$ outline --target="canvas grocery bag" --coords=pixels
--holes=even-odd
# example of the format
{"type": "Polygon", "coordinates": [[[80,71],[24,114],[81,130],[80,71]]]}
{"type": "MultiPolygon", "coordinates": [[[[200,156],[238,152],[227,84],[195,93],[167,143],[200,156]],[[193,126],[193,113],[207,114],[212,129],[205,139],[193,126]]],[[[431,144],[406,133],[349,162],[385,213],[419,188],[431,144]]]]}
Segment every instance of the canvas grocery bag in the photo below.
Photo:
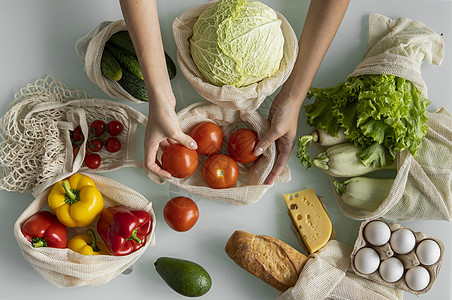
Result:
{"type": "Polygon", "coordinates": [[[369,15],[369,23],[367,43],[368,49],[361,62],[357,65],[355,69],[349,76],[356,77],[361,75],[380,74],[389,74],[404,78],[412,82],[422,93],[427,99],[427,87],[421,75],[420,67],[424,61],[436,65],[441,65],[444,55],[444,42],[441,36],[425,25],[409,18],[402,18],[392,19],[378,14],[374,13],[369,15]]]}
{"type": "Polygon", "coordinates": [[[101,60],[105,44],[110,38],[114,34],[118,32],[127,30],[127,28],[124,20],[118,20],[116,21],[105,21],[100,23],[100,24],[78,40],[75,47],[76,53],[84,64],[84,70],[91,81],[98,86],[108,95],[116,99],[121,99],[136,103],[142,103],[143,101],[132,96],[117,82],[104,77],[101,71],[101,60]]]}
{"type": "Polygon", "coordinates": [[[221,87],[213,85],[203,78],[192,59],[190,51],[189,40],[193,34],[192,30],[195,23],[200,14],[207,8],[214,4],[217,1],[211,1],[188,10],[178,17],[173,22],[173,32],[177,48],[177,60],[182,73],[198,93],[204,98],[213,103],[226,108],[233,108],[241,110],[256,110],[265,99],[279,88],[286,80],[292,71],[298,52],[298,40],[292,28],[285,18],[280,13],[276,12],[278,17],[282,22],[281,27],[284,37],[284,52],[279,71],[272,76],[257,83],[244,87],[237,88],[231,85],[226,85],[221,87]]]}
{"type": "MultiPolygon", "coordinates": [[[[272,185],[264,185],[263,183],[273,167],[276,156],[276,147],[273,143],[260,157],[256,162],[247,165],[239,164],[239,178],[234,186],[226,189],[214,189],[209,187],[202,177],[202,166],[207,157],[198,154],[199,159],[198,166],[194,174],[186,178],[174,178],[167,180],[172,184],[191,193],[204,197],[232,204],[243,205],[254,203],[260,199],[267,190],[278,182],[286,182],[290,180],[290,170],[287,165],[279,176],[276,182],[272,185]]],[[[224,137],[223,145],[219,152],[227,154],[227,143],[232,132],[239,128],[245,127],[255,130],[260,138],[268,131],[270,125],[267,119],[263,118],[257,111],[243,111],[221,107],[206,101],[201,101],[186,107],[178,113],[179,122],[183,132],[189,133],[192,128],[199,123],[205,121],[212,121],[221,127],[224,137]]]]}
{"type": "Polygon", "coordinates": [[[84,171],[89,173],[104,172],[127,166],[141,167],[150,178],[158,177],[145,168],[142,162],[134,157],[134,148],[135,135],[138,124],[146,125],[147,119],[144,115],[128,106],[113,101],[101,99],[91,99],[87,93],[68,86],[50,77],[46,77],[26,86],[15,95],[15,99],[6,113],[0,120],[0,165],[2,173],[0,180],[0,188],[11,191],[30,192],[35,196],[40,195],[43,190],[55,182],[63,179],[79,171],[84,171]],[[88,137],[88,125],[95,119],[108,120],[118,120],[122,122],[124,129],[117,137],[122,143],[121,150],[115,153],[110,153],[105,150],[101,150],[102,163],[98,169],[89,169],[83,165],[85,155],[86,137],[75,158],[73,156],[73,149],[70,137],[70,133],[77,125],[81,126],[84,136],[88,137]]]}
{"type": "Polygon", "coordinates": [[[351,268],[351,258],[352,248],[336,240],[330,240],[327,245],[316,253],[310,255],[308,260],[301,272],[295,286],[287,290],[276,299],[281,300],[297,300],[301,299],[318,300],[328,299],[339,300],[390,300],[403,299],[403,293],[401,290],[382,285],[362,277],[355,274],[351,268]]]}
{"type": "Polygon", "coordinates": [[[354,209],[346,205],[338,195],[337,200],[339,207],[346,216],[358,220],[383,218],[393,221],[422,220],[452,220],[452,157],[451,153],[452,145],[452,114],[443,107],[432,113],[427,113],[429,129],[422,142],[417,156],[411,155],[407,149],[399,154],[397,160],[397,175],[388,196],[376,210],[372,212],[354,209]]]}
{"type": "MultiPolygon", "coordinates": [[[[31,216],[37,212],[44,209],[48,209],[47,202],[47,197],[51,187],[48,188],[36,198],[26,209],[17,220],[14,225],[14,234],[22,253],[24,257],[42,277],[52,284],[58,287],[71,287],[88,285],[91,286],[105,284],[128,268],[139,259],[149,246],[154,246],[155,242],[155,215],[150,201],[136,191],[109,178],[94,174],[85,174],[93,179],[97,188],[101,193],[104,199],[104,207],[119,205],[124,205],[130,207],[147,211],[152,216],[152,229],[144,246],[131,254],[123,256],[103,255],[83,255],[75,252],[67,248],[61,249],[48,247],[34,248],[21,232],[21,225],[31,216]]],[[[74,235],[87,230],[87,227],[75,229],[68,229],[68,239],[74,235]]],[[[90,227],[96,232],[96,222],[90,227]]]]}
{"type": "MultiPolygon", "coordinates": [[[[397,176],[389,195],[375,211],[369,212],[353,209],[347,205],[336,195],[337,201],[340,208],[348,217],[359,220],[382,217],[395,221],[424,219],[431,220],[452,220],[452,198],[451,194],[452,170],[452,161],[450,153],[452,146],[452,120],[451,115],[444,107],[435,112],[427,114],[429,129],[422,142],[417,156],[413,156],[406,150],[400,153],[397,158],[397,176]]],[[[412,81],[421,92],[427,98],[427,87],[422,78],[420,68],[424,61],[437,65],[441,65],[444,55],[444,43],[441,36],[423,24],[408,18],[398,18],[393,20],[378,14],[369,14],[369,27],[367,43],[368,49],[363,59],[357,66],[350,76],[357,76],[367,74],[392,74],[412,81]]]]}

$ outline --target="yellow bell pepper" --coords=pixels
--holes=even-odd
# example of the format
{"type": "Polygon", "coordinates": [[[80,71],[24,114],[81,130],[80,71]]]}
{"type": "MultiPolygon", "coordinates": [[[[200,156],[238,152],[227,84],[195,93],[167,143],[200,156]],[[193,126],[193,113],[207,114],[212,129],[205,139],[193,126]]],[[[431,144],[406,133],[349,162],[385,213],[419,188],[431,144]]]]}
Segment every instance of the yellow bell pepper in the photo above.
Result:
{"type": "Polygon", "coordinates": [[[69,227],[83,227],[88,226],[93,223],[104,207],[104,201],[102,195],[97,189],[92,179],[86,175],[80,174],[74,174],[67,179],[57,182],[52,188],[48,196],[48,205],[61,223],[69,227]]]}
{"type": "Polygon", "coordinates": [[[85,255],[108,255],[110,254],[105,244],[97,241],[94,231],[92,229],[88,229],[88,234],[79,234],[70,239],[67,245],[68,248],[78,253],[85,255]]]}

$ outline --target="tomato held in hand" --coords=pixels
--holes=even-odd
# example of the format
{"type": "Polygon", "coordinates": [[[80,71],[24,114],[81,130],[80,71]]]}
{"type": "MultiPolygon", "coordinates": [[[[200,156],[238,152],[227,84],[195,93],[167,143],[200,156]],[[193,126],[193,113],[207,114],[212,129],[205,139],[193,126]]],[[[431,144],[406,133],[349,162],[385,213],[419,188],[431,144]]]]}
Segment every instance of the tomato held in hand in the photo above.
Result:
{"type": "Polygon", "coordinates": [[[196,150],[190,149],[181,144],[172,144],[166,148],[163,152],[161,159],[162,167],[167,171],[174,177],[179,178],[184,178],[189,176],[193,174],[197,168],[198,162],[198,155],[196,150]]]}
{"type": "Polygon", "coordinates": [[[110,121],[107,125],[107,129],[108,133],[112,136],[116,136],[120,134],[121,133],[123,129],[123,125],[120,121],[116,120],[112,120],[114,121],[110,121]]]}
{"type": "Polygon", "coordinates": [[[223,133],[220,127],[216,124],[210,121],[206,121],[198,124],[190,130],[190,135],[196,142],[198,146],[197,151],[200,155],[211,155],[218,152],[222,146],[223,142],[223,133]]]}
{"type": "Polygon", "coordinates": [[[107,126],[104,121],[100,120],[96,120],[92,122],[90,126],[90,132],[96,137],[98,137],[105,133],[106,129],[106,125],[107,126]]]}
{"type": "Polygon", "coordinates": [[[246,128],[240,128],[232,133],[228,142],[228,151],[232,158],[233,158],[238,162],[244,164],[248,164],[253,162],[259,157],[254,154],[254,148],[258,142],[258,138],[257,133],[253,130],[246,128]]]}
{"type": "Polygon", "coordinates": [[[169,227],[176,231],[183,232],[190,230],[194,226],[197,221],[199,217],[199,212],[198,207],[195,202],[191,199],[186,197],[175,197],[167,202],[164,208],[164,218],[167,223],[169,227]]]}
{"type": "Polygon", "coordinates": [[[202,173],[203,177],[207,184],[212,188],[219,189],[228,188],[234,185],[238,178],[239,172],[238,166],[235,160],[228,155],[224,154],[215,154],[206,159],[203,166],[202,173]]]}
{"type": "Polygon", "coordinates": [[[85,156],[84,162],[87,167],[91,169],[96,169],[100,166],[101,162],[101,158],[99,154],[95,153],[92,153],[85,156]]]}

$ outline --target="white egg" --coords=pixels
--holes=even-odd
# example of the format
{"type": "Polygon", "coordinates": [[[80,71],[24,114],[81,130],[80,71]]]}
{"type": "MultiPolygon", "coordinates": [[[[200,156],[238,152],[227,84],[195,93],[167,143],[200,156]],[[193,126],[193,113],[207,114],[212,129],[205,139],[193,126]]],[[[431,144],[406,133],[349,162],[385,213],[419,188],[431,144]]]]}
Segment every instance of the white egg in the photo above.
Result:
{"type": "Polygon", "coordinates": [[[365,240],[368,242],[372,245],[377,246],[381,246],[385,244],[389,241],[391,235],[391,231],[388,225],[382,221],[372,221],[367,224],[364,228],[363,232],[365,240]]]}
{"type": "Polygon", "coordinates": [[[359,249],[356,253],[354,259],[354,263],[355,267],[358,271],[359,272],[363,274],[370,274],[374,272],[378,269],[380,263],[380,259],[378,254],[374,249],[367,247],[366,247],[359,249]]]}
{"type": "Polygon", "coordinates": [[[425,268],[421,266],[418,266],[411,268],[406,272],[405,277],[405,281],[409,288],[416,291],[420,291],[426,288],[430,282],[430,275],[426,268],[425,268]]]}
{"type": "Polygon", "coordinates": [[[432,265],[436,263],[439,259],[441,255],[441,250],[438,244],[438,243],[433,240],[429,239],[424,239],[426,240],[421,241],[417,247],[416,250],[416,254],[421,264],[426,265],[432,265]]]}
{"type": "Polygon", "coordinates": [[[392,249],[395,253],[402,254],[406,254],[410,252],[414,247],[416,243],[416,240],[414,235],[409,229],[403,228],[401,228],[392,233],[390,240],[390,244],[392,249]]]}
{"type": "Polygon", "coordinates": [[[380,275],[384,281],[392,283],[397,281],[403,276],[404,272],[404,267],[401,261],[398,259],[394,257],[390,257],[390,258],[383,260],[380,265],[379,270],[380,275]]]}

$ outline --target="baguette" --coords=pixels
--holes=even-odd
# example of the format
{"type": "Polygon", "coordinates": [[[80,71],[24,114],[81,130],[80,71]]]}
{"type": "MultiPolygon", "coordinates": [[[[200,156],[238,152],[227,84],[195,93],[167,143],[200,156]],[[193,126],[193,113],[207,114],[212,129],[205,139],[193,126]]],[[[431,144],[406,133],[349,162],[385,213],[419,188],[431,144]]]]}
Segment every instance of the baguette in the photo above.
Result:
{"type": "Polygon", "coordinates": [[[225,247],[225,251],[230,258],[238,265],[252,274],[256,276],[268,284],[282,292],[295,285],[298,279],[300,273],[308,258],[300,252],[278,239],[269,236],[252,234],[243,231],[237,230],[230,237],[225,247]]]}

